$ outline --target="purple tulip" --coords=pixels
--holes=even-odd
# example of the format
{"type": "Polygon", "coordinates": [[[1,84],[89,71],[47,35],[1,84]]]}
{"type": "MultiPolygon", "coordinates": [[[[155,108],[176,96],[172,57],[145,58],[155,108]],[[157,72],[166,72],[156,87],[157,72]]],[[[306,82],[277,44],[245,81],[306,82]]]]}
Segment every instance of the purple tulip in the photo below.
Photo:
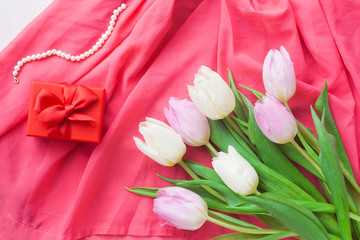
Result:
{"type": "Polygon", "coordinates": [[[275,49],[270,50],[265,58],[263,68],[263,81],[266,91],[272,95],[277,99],[282,102],[286,102],[295,94],[296,88],[296,80],[294,68],[293,63],[290,58],[289,54],[283,46],[281,46],[279,51],[275,49]]]}
{"type": "Polygon", "coordinates": [[[195,230],[199,228],[204,224],[207,219],[208,213],[207,215],[208,210],[207,205],[203,199],[200,196],[193,192],[184,188],[178,187],[166,187],[168,188],[158,189],[157,194],[158,198],[154,199],[154,211],[158,216],[160,218],[166,221],[165,224],[173,226],[179,229],[190,230],[195,230]]]}
{"type": "Polygon", "coordinates": [[[273,142],[283,144],[291,141],[296,136],[297,132],[297,127],[296,122],[293,116],[288,109],[275,98],[267,93],[263,98],[263,102],[257,101],[254,108],[254,112],[256,121],[259,127],[265,136],[273,142]]]}
{"type": "Polygon", "coordinates": [[[191,146],[199,146],[204,145],[209,142],[210,132],[210,127],[208,122],[206,118],[197,108],[194,103],[186,99],[181,99],[171,97],[169,101],[169,108],[164,108],[164,112],[167,119],[170,125],[182,138],[185,143],[191,146]]]}

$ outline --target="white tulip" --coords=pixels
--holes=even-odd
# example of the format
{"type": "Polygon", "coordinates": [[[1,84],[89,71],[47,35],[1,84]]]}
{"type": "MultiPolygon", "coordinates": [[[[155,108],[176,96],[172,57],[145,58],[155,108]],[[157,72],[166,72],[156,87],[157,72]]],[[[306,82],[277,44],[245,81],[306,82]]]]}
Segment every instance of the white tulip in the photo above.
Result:
{"type": "Polygon", "coordinates": [[[145,142],[136,137],[133,138],[135,142],[140,151],[155,161],[164,166],[172,166],[182,160],[182,158],[186,151],[186,147],[180,135],[177,133],[170,127],[166,124],[158,120],[151,118],[146,118],[146,122],[141,122],[139,126],[139,132],[144,136],[145,142]]]}
{"type": "Polygon", "coordinates": [[[250,195],[256,192],[257,187],[259,182],[258,176],[254,168],[230,145],[228,148],[228,153],[220,152],[219,151],[218,156],[213,158],[212,166],[216,172],[226,185],[234,192],[244,196],[250,195]]]}
{"type": "Polygon", "coordinates": [[[213,120],[222,119],[228,115],[234,110],[235,106],[235,97],[229,86],[226,83],[219,74],[213,71],[209,68],[205,66],[201,66],[197,73],[195,74],[194,85],[196,86],[188,86],[188,90],[190,97],[192,101],[196,106],[204,115],[213,120]]]}

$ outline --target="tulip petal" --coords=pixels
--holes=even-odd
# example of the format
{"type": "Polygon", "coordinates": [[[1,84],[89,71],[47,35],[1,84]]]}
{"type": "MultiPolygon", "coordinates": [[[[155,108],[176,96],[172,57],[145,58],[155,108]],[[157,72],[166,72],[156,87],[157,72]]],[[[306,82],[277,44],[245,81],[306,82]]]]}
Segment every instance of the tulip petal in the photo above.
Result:
{"type": "Polygon", "coordinates": [[[138,129],[143,136],[146,142],[150,148],[156,149],[165,160],[174,164],[181,160],[183,155],[185,154],[186,149],[185,145],[182,140],[181,136],[178,134],[166,124],[166,128],[158,124],[148,123],[146,127],[138,129]]]}
{"type": "Polygon", "coordinates": [[[259,127],[265,136],[273,142],[282,144],[291,141],[295,136],[297,132],[297,127],[296,122],[294,118],[290,112],[274,97],[267,93],[263,98],[263,102],[257,101],[254,108],[254,112],[256,121],[259,127]]]}
{"type": "Polygon", "coordinates": [[[169,109],[164,109],[165,114],[168,121],[173,129],[181,135],[183,139],[188,145],[195,146],[200,146],[205,144],[209,141],[210,133],[210,127],[208,122],[205,116],[196,108],[195,104],[185,99],[170,98],[169,103],[169,109]]]}
{"type": "Polygon", "coordinates": [[[164,166],[169,166],[168,162],[161,158],[158,153],[151,148],[148,147],[145,142],[140,139],[136,137],[133,137],[134,140],[136,145],[140,151],[150,158],[153,159],[160,164],[164,166]]]}
{"type": "Polygon", "coordinates": [[[212,102],[209,101],[208,95],[207,95],[202,91],[198,91],[196,87],[194,86],[189,86],[188,84],[188,90],[190,97],[192,101],[201,112],[209,118],[214,120],[221,119],[221,117],[218,113],[212,102]]]}
{"type": "Polygon", "coordinates": [[[269,51],[264,60],[263,69],[263,80],[266,91],[276,97],[279,101],[284,102],[288,101],[295,93],[296,89],[296,80],[294,68],[289,54],[283,46],[281,46],[280,51],[273,49],[269,51]]]}
{"type": "Polygon", "coordinates": [[[232,92],[230,88],[224,81],[219,74],[213,71],[209,68],[205,66],[201,66],[197,73],[195,74],[194,85],[196,86],[188,86],[189,95],[194,103],[201,112],[209,118],[213,120],[221,119],[227,116],[234,110],[235,106],[235,97],[232,92]]]}
{"type": "Polygon", "coordinates": [[[154,211],[160,218],[165,220],[168,225],[174,226],[180,229],[191,230],[195,230],[201,227],[206,220],[207,214],[207,205],[201,197],[194,193],[189,190],[183,188],[177,187],[168,187],[157,191],[158,198],[154,199],[154,211]]]}
{"type": "Polygon", "coordinates": [[[233,191],[242,195],[248,195],[253,194],[256,190],[258,183],[258,176],[256,172],[252,166],[231,146],[229,146],[227,154],[223,152],[219,152],[217,157],[213,158],[212,166],[216,172],[227,186],[233,191]]]}

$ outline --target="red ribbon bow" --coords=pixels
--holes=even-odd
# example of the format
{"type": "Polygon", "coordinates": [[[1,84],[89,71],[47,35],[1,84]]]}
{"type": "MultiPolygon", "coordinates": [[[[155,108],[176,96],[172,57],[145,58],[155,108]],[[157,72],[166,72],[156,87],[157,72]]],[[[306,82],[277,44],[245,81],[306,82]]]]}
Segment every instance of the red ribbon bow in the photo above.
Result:
{"type": "Polygon", "coordinates": [[[70,125],[71,121],[77,121],[86,122],[92,124],[95,120],[94,118],[86,114],[80,113],[77,111],[82,110],[91,105],[98,100],[98,96],[87,87],[81,86],[63,85],[60,98],[54,94],[43,88],[40,90],[35,99],[33,110],[39,112],[37,119],[47,124],[48,132],[48,136],[68,138],[70,137],[70,125]]]}

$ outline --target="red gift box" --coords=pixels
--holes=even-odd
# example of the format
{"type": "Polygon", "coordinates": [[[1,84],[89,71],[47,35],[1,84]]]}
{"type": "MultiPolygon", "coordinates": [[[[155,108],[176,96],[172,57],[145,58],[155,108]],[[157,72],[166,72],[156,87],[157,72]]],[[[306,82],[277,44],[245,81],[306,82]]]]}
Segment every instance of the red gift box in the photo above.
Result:
{"type": "Polygon", "coordinates": [[[105,90],[100,88],[90,88],[83,86],[74,85],[33,82],[31,93],[29,113],[28,115],[27,136],[36,136],[56,139],[69,140],[100,143],[101,139],[105,101],[105,90]]]}

